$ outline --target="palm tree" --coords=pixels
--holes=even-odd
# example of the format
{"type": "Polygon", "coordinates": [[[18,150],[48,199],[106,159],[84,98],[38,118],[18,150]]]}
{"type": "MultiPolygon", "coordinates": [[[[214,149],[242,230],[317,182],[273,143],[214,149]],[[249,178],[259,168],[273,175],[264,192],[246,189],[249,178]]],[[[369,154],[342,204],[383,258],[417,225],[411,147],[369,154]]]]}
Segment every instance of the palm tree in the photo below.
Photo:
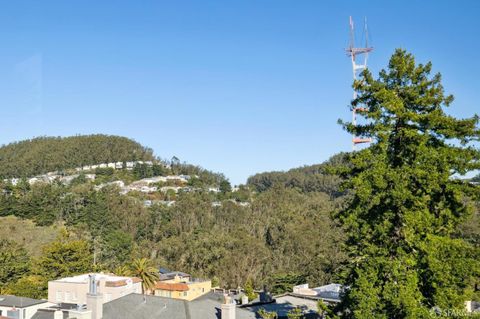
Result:
{"type": "Polygon", "coordinates": [[[113,273],[118,276],[131,276],[131,272],[130,268],[125,265],[120,265],[114,269],[113,273]]]}
{"type": "Polygon", "coordinates": [[[140,278],[142,281],[142,294],[145,294],[148,290],[152,290],[155,286],[156,281],[159,279],[159,274],[157,269],[151,265],[151,261],[146,258],[140,258],[133,261],[130,266],[131,275],[140,278]]]}

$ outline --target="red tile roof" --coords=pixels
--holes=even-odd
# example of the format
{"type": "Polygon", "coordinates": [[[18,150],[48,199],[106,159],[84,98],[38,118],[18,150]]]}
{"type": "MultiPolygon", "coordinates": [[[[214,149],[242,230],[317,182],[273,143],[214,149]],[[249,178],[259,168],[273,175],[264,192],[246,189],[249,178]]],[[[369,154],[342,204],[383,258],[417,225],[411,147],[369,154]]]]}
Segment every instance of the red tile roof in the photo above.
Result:
{"type": "Polygon", "coordinates": [[[173,283],[157,282],[155,286],[155,289],[161,290],[174,291],[188,291],[189,289],[188,285],[185,283],[173,283]]]}
{"type": "MultiPolygon", "coordinates": [[[[126,279],[124,280],[110,281],[106,281],[105,286],[108,287],[119,287],[127,285],[127,281],[126,279]]],[[[133,283],[137,283],[142,281],[141,279],[136,277],[133,277],[131,278],[133,283]]]]}

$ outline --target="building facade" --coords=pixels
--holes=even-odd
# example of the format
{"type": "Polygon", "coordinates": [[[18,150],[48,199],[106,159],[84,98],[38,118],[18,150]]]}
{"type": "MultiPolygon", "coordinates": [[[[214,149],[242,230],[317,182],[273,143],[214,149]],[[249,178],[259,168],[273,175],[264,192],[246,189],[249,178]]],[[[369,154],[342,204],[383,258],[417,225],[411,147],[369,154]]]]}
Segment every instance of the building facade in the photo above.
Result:
{"type": "Polygon", "coordinates": [[[160,281],[157,282],[155,286],[154,295],[159,296],[190,301],[195,299],[210,292],[212,286],[210,280],[194,279],[188,274],[177,272],[161,272],[160,277],[160,281]]]}
{"type": "MultiPolygon", "coordinates": [[[[54,303],[87,304],[87,294],[89,291],[89,274],[85,274],[72,277],[68,277],[48,282],[48,301],[54,303]]],[[[137,278],[125,277],[98,273],[94,275],[98,283],[97,292],[103,296],[103,301],[108,302],[132,293],[142,293],[141,280],[137,278]]]]}

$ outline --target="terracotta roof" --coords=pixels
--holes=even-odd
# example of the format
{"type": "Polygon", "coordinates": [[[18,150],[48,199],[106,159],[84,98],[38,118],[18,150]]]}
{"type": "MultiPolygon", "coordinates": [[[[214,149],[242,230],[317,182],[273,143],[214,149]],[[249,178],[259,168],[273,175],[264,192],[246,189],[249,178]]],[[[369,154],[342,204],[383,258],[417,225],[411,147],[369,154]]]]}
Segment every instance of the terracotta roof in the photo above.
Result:
{"type": "MultiPolygon", "coordinates": [[[[105,286],[108,287],[119,287],[127,285],[127,279],[123,279],[125,280],[110,281],[106,281],[105,286]]],[[[136,277],[134,277],[130,279],[132,279],[132,283],[136,283],[141,282],[141,279],[136,277]]]]}
{"type": "Polygon", "coordinates": [[[189,289],[188,285],[185,283],[173,283],[157,282],[155,286],[155,289],[161,290],[174,291],[188,291],[189,289]]]}

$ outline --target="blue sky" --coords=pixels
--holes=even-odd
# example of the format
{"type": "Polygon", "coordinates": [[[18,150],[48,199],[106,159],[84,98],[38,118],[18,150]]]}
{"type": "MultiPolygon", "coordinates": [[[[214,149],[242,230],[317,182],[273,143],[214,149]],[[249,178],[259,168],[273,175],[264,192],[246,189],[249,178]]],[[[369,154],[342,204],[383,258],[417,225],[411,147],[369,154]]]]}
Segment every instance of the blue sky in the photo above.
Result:
{"type": "Polygon", "coordinates": [[[480,24],[476,21],[480,11],[480,1],[356,1],[278,0],[180,1],[3,1],[0,16],[0,144],[43,135],[65,136],[77,134],[102,133],[128,136],[152,148],[162,159],[176,156],[182,160],[224,173],[234,184],[243,183],[249,175],[266,170],[283,170],[303,165],[322,162],[337,152],[351,150],[350,137],[336,124],[338,118],[349,119],[348,103],[351,97],[351,65],[343,50],[348,44],[348,18],[351,14],[359,25],[364,16],[368,17],[374,51],[368,64],[375,73],[385,66],[395,48],[401,47],[413,52],[420,62],[433,61],[435,71],[442,72],[446,89],[457,97],[449,112],[462,118],[480,111],[476,96],[480,89],[480,64],[476,59],[480,50],[480,24]]]}

